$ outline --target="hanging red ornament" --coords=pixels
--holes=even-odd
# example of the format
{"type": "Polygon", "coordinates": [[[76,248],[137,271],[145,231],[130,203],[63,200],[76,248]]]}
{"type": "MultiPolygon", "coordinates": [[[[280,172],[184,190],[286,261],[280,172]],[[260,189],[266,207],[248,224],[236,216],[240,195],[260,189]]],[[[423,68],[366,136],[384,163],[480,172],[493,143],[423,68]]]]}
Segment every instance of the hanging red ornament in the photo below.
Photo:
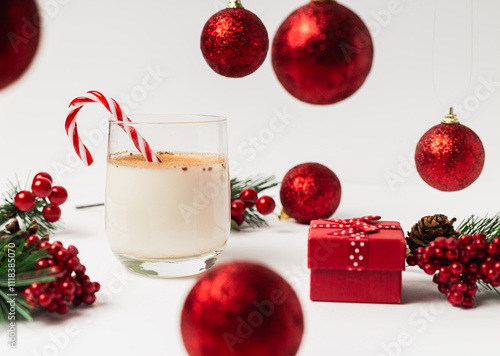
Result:
{"type": "Polygon", "coordinates": [[[266,58],[269,46],[269,42],[267,30],[261,20],[252,12],[243,8],[242,3],[238,0],[231,0],[227,8],[218,12],[209,19],[204,27],[201,38],[201,50],[204,57],[210,67],[218,74],[228,77],[237,78],[246,76],[257,70],[262,64],[266,58]]]}
{"type": "Polygon", "coordinates": [[[451,107],[449,115],[446,115],[442,123],[433,127],[425,133],[418,143],[416,148],[415,157],[417,170],[423,180],[431,186],[442,191],[457,191],[465,188],[472,184],[480,175],[484,165],[485,155],[484,148],[480,139],[470,128],[459,123],[457,116],[453,114],[453,110],[451,107]]]}
{"type": "Polygon", "coordinates": [[[308,4],[301,7],[291,14],[280,26],[274,38],[272,48],[272,62],[274,70],[280,82],[290,94],[298,99],[311,104],[332,104],[345,99],[357,91],[364,82],[371,69],[373,57],[373,46],[371,37],[368,29],[364,23],[354,12],[332,0],[314,0],[308,4]]]}
{"type": "Polygon", "coordinates": [[[32,61],[36,53],[38,47],[40,35],[40,18],[37,6],[35,0],[2,0],[0,3],[0,89],[4,88],[18,79],[25,71],[32,61]]]}
{"type": "Polygon", "coordinates": [[[330,217],[336,210],[339,206],[342,192],[340,182],[335,173],[327,167],[317,163],[306,163],[295,166],[287,172],[282,182],[280,192],[280,198],[284,212],[289,216],[301,223],[310,223],[310,221],[330,217]]]}
{"type": "Polygon", "coordinates": [[[282,356],[295,355],[301,343],[304,327],[302,310],[296,294],[284,278],[264,266],[248,262],[233,262],[217,266],[204,274],[192,289],[186,299],[181,316],[181,331],[185,347],[190,356],[216,355],[221,356],[282,356]]]}

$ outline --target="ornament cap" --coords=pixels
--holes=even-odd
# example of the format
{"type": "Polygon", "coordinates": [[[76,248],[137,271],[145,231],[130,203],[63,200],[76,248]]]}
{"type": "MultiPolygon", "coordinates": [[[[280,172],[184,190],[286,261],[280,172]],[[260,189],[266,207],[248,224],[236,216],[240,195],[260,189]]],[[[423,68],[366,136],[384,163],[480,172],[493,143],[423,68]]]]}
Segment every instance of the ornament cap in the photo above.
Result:
{"type": "Polygon", "coordinates": [[[227,6],[227,8],[229,8],[236,9],[234,8],[242,9],[244,8],[240,0],[230,0],[227,6]]]}
{"type": "Polygon", "coordinates": [[[445,115],[444,120],[443,118],[442,123],[447,124],[458,124],[460,123],[456,114],[454,114],[453,109],[453,107],[450,107],[450,109],[449,114],[445,115]]]}

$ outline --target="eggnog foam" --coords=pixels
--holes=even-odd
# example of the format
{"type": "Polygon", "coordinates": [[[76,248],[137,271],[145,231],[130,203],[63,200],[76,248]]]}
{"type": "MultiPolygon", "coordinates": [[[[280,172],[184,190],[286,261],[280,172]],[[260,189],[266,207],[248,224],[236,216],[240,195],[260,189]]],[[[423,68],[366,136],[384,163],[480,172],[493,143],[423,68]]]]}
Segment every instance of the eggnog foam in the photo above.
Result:
{"type": "Polygon", "coordinates": [[[207,167],[219,164],[225,164],[225,160],[223,156],[215,154],[194,153],[174,152],[156,152],[157,157],[162,161],[159,163],[145,161],[143,154],[122,152],[124,153],[113,154],[108,159],[108,163],[123,166],[139,168],[152,168],[156,169],[171,168],[205,167],[207,167]]]}

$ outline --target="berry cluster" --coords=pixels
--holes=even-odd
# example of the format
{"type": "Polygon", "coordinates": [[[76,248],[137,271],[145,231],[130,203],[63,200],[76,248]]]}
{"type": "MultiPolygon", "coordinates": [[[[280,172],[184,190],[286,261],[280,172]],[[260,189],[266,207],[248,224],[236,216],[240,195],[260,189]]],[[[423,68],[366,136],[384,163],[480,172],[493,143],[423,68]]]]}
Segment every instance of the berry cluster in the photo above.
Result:
{"type": "Polygon", "coordinates": [[[65,188],[61,186],[52,186],[53,181],[52,178],[48,173],[40,172],[34,178],[31,187],[31,191],[25,190],[19,192],[15,195],[14,204],[17,209],[24,212],[34,209],[37,204],[37,197],[41,203],[43,216],[46,221],[52,223],[57,222],[61,216],[61,210],[59,206],[63,204],[68,199],[68,194],[65,188]]]}
{"type": "Polygon", "coordinates": [[[100,284],[97,282],[91,282],[86,272],[86,268],[80,261],[78,257],[79,250],[71,244],[66,250],[60,241],[56,241],[51,244],[47,241],[41,241],[37,235],[30,235],[27,239],[27,246],[38,246],[39,250],[47,250],[48,256],[38,261],[36,265],[37,270],[41,270],[49,268],[52,275],[58,278],[54,281],[47,283],[34,282],[22,292],[26,301],[30,306],[34,307],[38,306],[45,309],[49,312],[56,312],[60,314],[66,314],[69,310],[69,302],[78,307],[81,303],[89,305],[94,303],[96,299],[95,295],[100,289],[100,284]]]}
{"type": "Polygon", "coordinates": [[[251,208],[255,207],[259,213],[263,215],[267,215],[271,214],[274,210],[276,206],[275,202],[273,198],[267,195],[259,197],[257,191],[253,188],[246,188],[241,191],[239,195],[239,199],[237,198],[232,199],[231,206],[231,219],[235,221],[240,227],[245,220],[245,212],[247,208],[251,208]]]}
{"type": "Polygon", "coordinates": [[[459,237],[438,237],[425,248],[421,247],[415,250],[415,254],[407,256],[407,263],[411,266],[417,265],[430,275],[434,275],[433,281],[438,284],[438,290],[447,296],[449,302],[453,305],[468,308],[475,306],[473,297],[477,292],[476,282],[481,281],[494,287],[500,286],[500,237],[493,238],[490,243],[484,234],[477,233],[472,235],[466,234],[459,237]]]}

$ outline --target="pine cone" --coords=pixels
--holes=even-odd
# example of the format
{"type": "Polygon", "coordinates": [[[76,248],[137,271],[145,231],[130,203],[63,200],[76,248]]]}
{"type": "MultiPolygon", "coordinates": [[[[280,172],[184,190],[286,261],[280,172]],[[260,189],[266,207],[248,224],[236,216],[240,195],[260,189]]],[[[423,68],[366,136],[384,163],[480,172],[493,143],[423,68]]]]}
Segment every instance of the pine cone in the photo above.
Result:
{"type": "Polygon", "coordinates": [[[418,223],[413,226],[406,239],[409,248],[413,252],[419,247],[425,247],[437,237],[444,237],[459,236],[458,232],[454,230],[453,223],[457,220],[454,218],[450,221],[447,216],[440,214],[435,214],[437,215],[423,217],[418,223]]]}

